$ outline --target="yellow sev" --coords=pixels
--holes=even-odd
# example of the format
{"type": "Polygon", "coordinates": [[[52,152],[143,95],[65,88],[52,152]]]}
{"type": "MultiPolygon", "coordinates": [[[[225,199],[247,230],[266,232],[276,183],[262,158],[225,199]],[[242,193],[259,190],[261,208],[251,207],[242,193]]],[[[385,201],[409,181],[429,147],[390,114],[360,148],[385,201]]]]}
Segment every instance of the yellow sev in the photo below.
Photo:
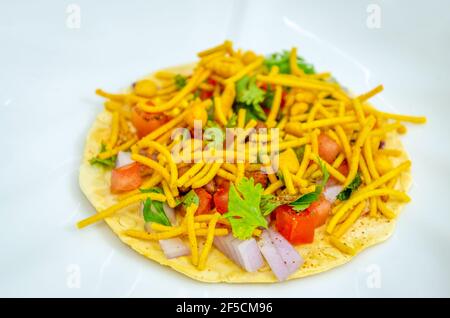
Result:
{"type": "Polygon", "coordinates": [[[220,214],[216,212],[213,217],[210,221],[208,227],[208,232],[207,236],[206,241],[204,244],[199,260],[198,265],[199,270],[203,270],[205,268],[206,262],[207,257],[212,246],[213,241],[214,237],[214,230],[217,222],[220,217],[220,214]]]}
{"type": "Polygon", "coordinates": [[[191,250],[192,262],[196,267],[198,263],[198,247],[197,242],[194,225],[194,215],[197,209],[197,207],[195,204],[191,204],[186,210],[186,221],[188,232],[188,237],[191,250]]]}
{"type": "Polygon", "coordinates": [[[80,229],[103,219],[112,215],[117,211],[127,206],[132,204],[149,198],[153,200],[158,201],[165,202],[166,198],[163,194],[155,193],[141,193],[143,194],[138,194],[131,197],[127,198],[112,206],[104,210],[100,211],[100,212],[77,223],[77,227],[80,229]]]}

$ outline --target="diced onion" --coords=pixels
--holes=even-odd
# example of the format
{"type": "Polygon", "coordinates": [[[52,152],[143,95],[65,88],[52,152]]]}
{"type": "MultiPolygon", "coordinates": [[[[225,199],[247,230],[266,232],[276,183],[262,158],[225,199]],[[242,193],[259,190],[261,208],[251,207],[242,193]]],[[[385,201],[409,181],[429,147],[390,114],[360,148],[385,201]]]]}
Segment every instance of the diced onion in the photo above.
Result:
{"type": "Polygon", "coordinates": [[[303,260],[301,257],[291,244],[283,237],[278,233],[270,229],[262,231],[258,245],[262,254],[273,272],[279,281],[285,280],[303,264],[303,260]]]}
{"type": "Polygon", "coordinates": [[[323,193],[326,199],[331,203],[332,203],[337,200],[336,199],[337,195],[342,191],[343,187],[340,185],[332,185],[334,186],[329,186],[324,189],[323,193]]]}
{"type": "Polygon", "coordinates": [[[117,154],[116,167],[117,168],[119,168],[130,164],[135,162],[131,159],[131,153],[129,152],[125,152],[121,151],[117,154]]]}
{"type": "Polygon", "coordinates": [[[264,265],[263,259],[261,254],[259,250],[255,239],[253,238],[246,240],[235,239],[231,233],[226,236],[214,237],[214,245],[218,249],[235,263],[247,271],[252,272],[256,271],[264,265]]]}
{"type": "Polygon", "coordinates": [[[174,209],[170,207],[165,203],[163,203],[163,207],[164,211],[172,226],[173,226],[177,225],[177,221],[175,211],[174,209]]]}
{"type": "Polygon", "coordinates": [[[190,250],[188,246],[179,238],[169,238],[171,239],[159,240],[159,242],[160,246],[163,251],[166,258],[170,259],[182,256],[186,256],[190,254],[190,250]]]}

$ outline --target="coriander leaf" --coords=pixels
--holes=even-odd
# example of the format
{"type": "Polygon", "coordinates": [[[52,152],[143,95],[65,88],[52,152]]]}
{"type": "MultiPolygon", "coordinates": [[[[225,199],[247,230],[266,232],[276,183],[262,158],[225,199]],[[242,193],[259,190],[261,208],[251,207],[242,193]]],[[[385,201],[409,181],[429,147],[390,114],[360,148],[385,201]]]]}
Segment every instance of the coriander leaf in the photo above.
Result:
{"type": "Polygon", "coordinates": [[[228,212],[223,215],[230,222],[233,234],[237,238],[244,240],[250,238],[254,230],[259,226],[266,228],[268,227],[267,221],[262,215],[260,207],[261,197],[263,193],[263,189],[260,183],[255,185],[253,179],[243,178],[236,186],[231,183],[229,191],[228,212]]]}
{"type": "MultiPolygon", "coordinates": [[[[264,65],[270,70],[272,66],[278,66],[280,73],[285,74],[291,74],[289,59],[290,53],[289,51],[284,51],[281,53],[274,53],[270,55],[265,58],[264,65]]],[[[303,70],[307,74],[315,74],[314,66],[308,63],[301,57],[297,55],[297,64],[299,68],[303,70]]]]}
{"type": "Polygon", "coordinates": [[[271,85],[268,85],[267,88],[264,101],[263,102],[264,107],[270,109],[272,108],[274,98],[275,94],[275,90],[274,89],[273,90],[271,85]]]}
{"type": "Polygon", "coordinates": [[[358,172],[355,177],[348,186],[347,186],[338,194],[336,198],[341,201],[343,201],[348,200],[354,190],[355,190],[360,186],[362,181],[359,172],[358,172]]]}
{"type": "MultiPolygon", "coordinates": [[[[143,215],[145,222],[153,222],[169,226],[171,225],[169,220],[167,216],[164,211],[163,203],[159,201],[155,201],[148,197],[144,202],[143,211],[143,215]]],[[[140,192],[145,193],[162,193],[163,191],[159,188],[150,188],[148,189],[140,189],[140,192]]]]}
{"type": "Polygon", "coordinates": [[[184,76],[180,74],[177,74],[174,78],[177,89],[181,89],[185,86],[187,82],[187,78],[184,76]]]}
{"type": "Polygon", "coordinates": [[[117,156],[112,156],[112,157],[105,159],[100,159],[96,157],[93,158],[89,160],[89,163],[92,165],[99,165],[103,166],[107,168],[114,168],[116,163],[116,160],[117,156]]]}
{"type": "Polygon", "coordinates": [[[236,98],[237,102],[242,103],[247,106],[258,105],[264,101],[265,91],[259,88],[256,84],[256,76],[251,77],[245,76],[237,82],[236,85],[236,98]]]}
{"type": "Polygon", "coordinates": [[[196,204],[194,205],[199,206],[199,198],[195,191],[193,190],[191,190],[184,196],[181,202],[186,208],[190,206],[192,204],[196,204]]]}
{"type": "Polygon", "coordinates": [[[318,200],[323,188],[328,181],[329,177],[329,174],[325,166],[321,160],[319,158],[319,164],[321,168],[323,176],[322,182],[320,184],[316,185],[316,188],[314,192],[308,193],[301,196],[293,202],[292,201],[289,205],[296,211],[302,211],[309,207],[312,203],[318,200]]]}
{"type": "MultiPolygon", "coordinates": [[[[99,165],[103,166],[107,168],[114,168],[116,163],[117,156],[115,155],[105,159],[101,159],[97,157],[91,158],[88,162],[92,165],[99,165]]],[[[99,154],[100,153],[102,153],[106,151],[106,145],[103,143],[101,143],[100,150],[99,154]]]]}
{"type": "Polygon", "coordinates": [[[262,215],[266,216],[273,212],[278,206],[282,205],[282,202],[277,200],[275,196],[270,194],[263,194],[261,197],[260,207],[262,215]]]}

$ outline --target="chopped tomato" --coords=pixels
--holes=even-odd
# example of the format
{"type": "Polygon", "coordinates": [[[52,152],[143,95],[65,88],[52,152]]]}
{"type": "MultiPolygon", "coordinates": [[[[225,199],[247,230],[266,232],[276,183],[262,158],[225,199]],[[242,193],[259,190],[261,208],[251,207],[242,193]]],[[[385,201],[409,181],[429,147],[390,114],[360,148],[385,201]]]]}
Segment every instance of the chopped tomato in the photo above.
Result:
{"type": "Polygon", "coordinates": [[[224,183],[218,188],[213,197],[214,202],[217,212],[221,213],[222,214],[227,212],[228,210],[228,202],[229,186],[229,182],[225,182],[227,183],[224,183]]]}
{"type": "Polygon", "coordinates": [[[112,169],[111,180],[111,192],[115,193],[119,192],[128,191],[134,190],[140,186],[142,182],[141,175],[141,164],[135,162],[119,168],[112,169]]]}
{"type": "Polygon", "coordinates": [[[264,189],[267,185],[268,179],[267,174],[264,173],[260,171],[254,171],[252,172],[246,172],[246,176],[249,178],[253,178],[255,186],[257,183],[261,184],[264,189]]]}
{"type": "Polygon", "coordinates": [[[284,89],[282,92],[280,107],[281,108],[283,108],[284,107],[286,102],[287,93],[284,89]]]}
{"type": "Polygon", "coordinates": [[[212,209],[211,205],[212,197],[205,189],[201,188],[198,188],[194,190],[199,198],[199,205],[196,214],[208,214],[211,210],[212,209]]]}
{"type": "Polygon", "coordinates": [[[207,80],[208,84],[209,84],[213,86],[215,86],[217,83],[217,81],[211,78],[210,78],[207,80]]]}
{"type": "Polygon", "coordinates": [[[327,135],[323,133],[322,133],[318,136],[319,150],[319,156],[326,161],[331,164],[335,160],[341,149],[337,142],[327,135]]]}
{"type": "Polygon", "coordinates": [[[200,94],[199,96],[201,100],[205,100],[211,98],[213,94],[213,91],[209,91],[201,90],[200,94]]]}
{"type": "Polygon", "coordinates": [[[308,208],[309,212],[310,212],[310,216],[313,220],[316,228],[319,227],[325,223],[329,216],[331,211],[331,204],[325,197],[321,196],[318,201],[313,202],[308,208]]]}
{"type": "Polygon", "coordinates": [[[315,224],[314,220],[311,216],[309,210],[298,212],[294,211],[293,208],[288,205],[282,205],[275,210],[276,216],[276,228],[289,242],[293,244],[312,243],[314,239],[315,224]]]}
{"type": "Polygon", "coordinates": [[[337,170],[342,174],[342,175],[347,176],[349,172],[349,168],[348,164],[346,160],[344,160],[338,168],[337,170]]]}
{"type": "Polygon", "coordinates": [[[138,137],[141,138],[145,136],[167,122],[170,118],[168,116],[162,113],[148,113],[143,111],[136,106],[132,108],[131,116],[131,120],[137,131],[138,137]]]}

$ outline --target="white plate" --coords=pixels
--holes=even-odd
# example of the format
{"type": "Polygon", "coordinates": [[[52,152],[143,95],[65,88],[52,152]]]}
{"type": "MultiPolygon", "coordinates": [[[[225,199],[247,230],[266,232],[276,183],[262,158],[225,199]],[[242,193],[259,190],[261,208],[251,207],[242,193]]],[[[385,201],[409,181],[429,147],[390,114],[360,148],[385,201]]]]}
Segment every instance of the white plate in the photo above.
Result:
{"type": "Polygon", "coordinates": [[[0,150],[0,207],[2,228],[0,232],[0,296],[154,296],[165,297],[262,296],[266,297],[345,296],[450,296],[450,231],[449,106],[448,72],[450,68],[450,3],[446,1],[429,1],[419,6],[407,1],[237,1],[140,1],[130,5],[104,1],[76,1],[75,8],[51,1],[35,3],[16,1],[3,4],[0,13],[0,70],[0,150]],[[78,187],[78,168],[87,131],[102,106],[102,100],[93,94],[96,87],[116,92],[136,79],[158,68],[193,60],[197,51],[220,42],[229,37],[238,46],[266,53],[297,46],[301,54],[321,71],[331,70],[339,81],[359,94],[382,82],[387,89],[373,101],[380,108],[411,114],[425,114],[430,121],[424,126],[411,126],[404,141],[413,161],[414,185],[410,193],[413,199],[399,219],[397,230],[390,240],[364,252],[347,265],[320,275],[275,285],[236,285],[199,283],[143,258],[120,242],[104,224],[98,224],[81,231],[75,229],[74,222],[94,212],[78,187]],[[81,10],[80,28],[72,28],[77,26],[77,9],[81,10]],[[375,19],[380,12],[379,29],[375,19]]]}

